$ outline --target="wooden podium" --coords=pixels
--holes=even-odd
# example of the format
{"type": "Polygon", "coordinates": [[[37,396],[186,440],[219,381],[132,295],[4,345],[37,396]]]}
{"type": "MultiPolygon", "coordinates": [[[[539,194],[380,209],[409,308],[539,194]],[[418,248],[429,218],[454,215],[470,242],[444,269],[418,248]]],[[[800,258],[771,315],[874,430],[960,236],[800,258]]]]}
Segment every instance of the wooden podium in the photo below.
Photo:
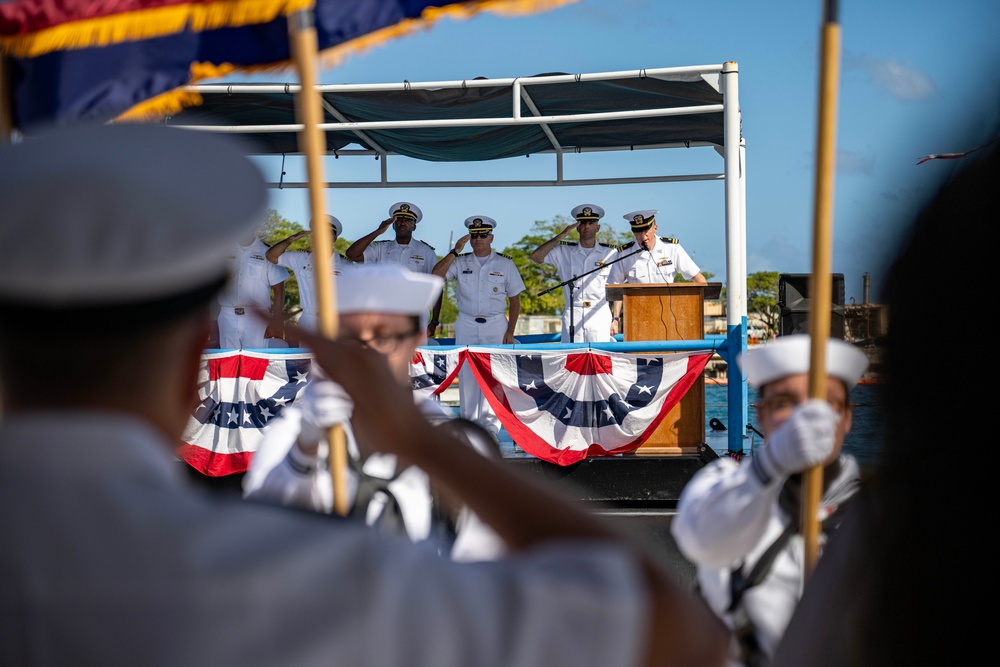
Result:
{"type": "MultiPolygon", "coordinates": [[[[624,341],[704,340],[704,299],[718,298],[721,292],[721,283],[687,283],[636,284],[608,284],[606,288],[608,301],[623,301],[623,337],[624,341]]],[[[698,446],[705,441],[705,399],[704,378],[700,376],[682,399],[665,417],[643,445],[635,451],[634,455],[681,455],[696,454],[698,446]]]]}

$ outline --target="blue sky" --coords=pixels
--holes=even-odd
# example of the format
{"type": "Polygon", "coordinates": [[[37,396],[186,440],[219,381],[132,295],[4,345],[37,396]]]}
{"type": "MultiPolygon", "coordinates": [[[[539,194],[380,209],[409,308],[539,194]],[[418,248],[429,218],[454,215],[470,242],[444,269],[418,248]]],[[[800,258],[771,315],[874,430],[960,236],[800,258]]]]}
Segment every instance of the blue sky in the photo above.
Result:
{"type": "MultiPolygon", "coordinates": [[[[550,72],[582,73],[737,62],[747,161],[747,271],[810,272],[811,264],[821,2],[815,0],[682,2],[646,0],[584,0],[549,12],[515,18],[481,15],[467,21],[445,20],[420,33],[386,43],[320,73],[321,83],[383,83],[525,76],[550,72]]],[[[871,274],[871,299],[877,302],[888,259],[914,211],[962,161],[935,160],[915,165],[924,154],[966,151],[988,139],[1000,119],[1000,79],[994,71],[1000,60],[1000,3],[995,0],[879,0],[840,2],[842,48],[833,234],[832,270],[845,275],[847,302],[862,300],[863,273],[871,274]]],[[[583,202],[600,204],[607,212],[602,225],[627,230],[622,215],[636,209],[657,209],[661,234],[676,236],[705,271],[726,278],[722,182],[558,188],[328,190],[327,209],[345,224],[344,236],[353,240],[373,230],[395,201],[413,201],[425,212],[416,234],[443,254],[464,229],[461,222],[471,214],[489,215],[498,221],[494,246],[498,250],[527,234],[535,220],[549,220],[583,202]]],[[[503,179],[525,170],[555,173],[543,155],[469,166],[432,165],[441,178],[464,178],[471,172],[503,179]]],[[[309,219],[306,189],[272,190],[271,205],[285,217],[305,225],[309,219]]],[[[359,158],[324,161],[325,180],[358,179],[359,158]]],[[[427,163],[394,158],[389,163],[393,179],[426,178],[427,163]]],[[[566,163],[566,178],[602,175],[607,166],[587,160],[566,163]]],[[[663,169],[641,164],[642,160],[673,160],[672,151],[647,151],[629,170],[635,176],[663,169]]],[[[955,278],[962,258],[941,258],[952,270],[929,267],[929,279],[955,278]]],[[[262,162],[268,180],[278,180],[278,164],[262,162]]],[[[721,159],[713,154],[703,171],[722,172],[721,159]]],[[[289,179],[300,177],[294,165],[285,164],[289,179]]],[[[294,74],[256,79],[294,81],[294,74]]],[[[375,162],[366,168],[377,178],[375,162]]]]}

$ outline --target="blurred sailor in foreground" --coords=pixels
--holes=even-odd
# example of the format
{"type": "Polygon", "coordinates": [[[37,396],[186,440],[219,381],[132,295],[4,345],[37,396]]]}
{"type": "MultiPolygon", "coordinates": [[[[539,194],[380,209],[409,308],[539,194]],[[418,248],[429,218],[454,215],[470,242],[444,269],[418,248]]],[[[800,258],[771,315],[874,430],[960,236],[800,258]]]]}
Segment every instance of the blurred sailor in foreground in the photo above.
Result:
{"type": "Polygon", "coordinates": [[[813,466],[823,464],[823,495],[818,518],[822,523],[821,539],[840,522],[843,506],[859,489],[859,471],[856,459],[840,450],[851,427],[852,411],[849,393],[867,369],[867,358],[860,349],[836,338],[827,341],[827,399],[809,399],[808,382],[811,343],[808,334],[784,336],[737,359],[750,384],[758,389],[757,418],[768,443],[741,463],[723,456],[698,471],[683,488],[671,529],[681,553],[696,566],[699,589],[713,610],[734,629],[733,662],[751,667],[768,663],[803,592],[803,540],[800,531],[801,472],[813,466]]]}
{"type": "Polygon", "coordinates": [[[600,220],[605,214],[603,207],[592,204],[582,204],[575,207],[571,213],[576,222],[567,226],[558,234],[535,249],[528,257],[536,263],[546,262],[556,267],[560,282],[564,282],[576,276],[586,274],[575,283],[571,293],[569,284],[563,287],[565,305],[562,318],[562,342],[609,342],[617,331],[612,329],[613,323],[611,310],[606,298],[605,286],[612,267],[606,263],[615,255],[615,248],[597,241],[597,235],[600,229],[600,220]],[[574,230],[578,231],[579,243],[562,241],[574,230]],[[571,314],[573,334],[571,339],[571,314]]]}
{"type": "MultiPolygon", "coordinates": [[[[436,548],[458,560],[492,559],[503,553],[504,543],[468,509],[452,507],[432,489],[427,474],[414,466],[399,465],[394,454],[381,454],[354,436],[350,423],[353,404],[342,388],[326,379],[314,377],[298,399],[267,425],[243,482],[244,498],[269,501],[329,514],[333,512],[333,485],[327,462],[326,430],[335,423],[344,425],[349,457],[348,496],[352,505],[350,514],[389,532],[405,535],[414,541],[437,540],[436,548]]],[[[442,291],[443,281],[439,276],[414,273],[394,264],[361,265],[339,277],[336,284],[341,339],[359,341],[385,356],[401,386],[410,387],[409,364],[418,346],[426,340],[427,313],[442,291]]],[[[486,456],[500,456],[495,439],[470,421],[455,420],[434,400],[414,393],[418,408],[432,424],[447,428],[486,456]]]]}
{"type": "Polygon", "coordinates": [[[355,434],[427,472],[433,481],[490,523],[514,553],[511,558],[472,564],[454,562],[401,538],[390,538],[360,523],[207,493],[194,487],[173,453],[197,400],[197,379],[213,301],[226,279],[226,252],[260,222],[267,205],[266,184],[256,167],[230,139],[165,126],[116,124],[43,133],[0,149],[0,243],[9,254],[0,267],[0,376],[3,380],[0,448],[0,665],[120,665],[309,666],[322,664],[433,667],[481,665],[720,665],[724,657],[726,629],[638,545],[552,490],[482,455],[427,421],[389,369],[385,356],[354,341],[331,341],[300,331],[320,367],[352,397],[355,434]]]}

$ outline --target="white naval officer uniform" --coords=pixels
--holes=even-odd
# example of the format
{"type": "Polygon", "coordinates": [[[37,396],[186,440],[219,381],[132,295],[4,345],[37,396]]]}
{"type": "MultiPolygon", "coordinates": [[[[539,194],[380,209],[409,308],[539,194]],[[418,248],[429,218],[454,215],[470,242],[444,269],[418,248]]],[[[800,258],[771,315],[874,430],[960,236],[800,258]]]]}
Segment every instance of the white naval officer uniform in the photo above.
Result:
{"type": "Polygon", "coordinates": [[[369,263],[389,262],[399,264],[408,269],[422,273],[431,273],[438,260],[435,249],[425,242],[412,238],[408,244],[399,244],[393,239],[389,239],[372,242],[364,251],[364,262],[369,263]]]}
{"type": "Polygon", "coordinates": [[[268,261],[265,256],[269,247],[256,237],[248,247],[237,243],[227,260],[231,278],[218,296],[219,307],[218,322],[221,348],[236,348],[249,349],[265,347],[266,322],[254,315],[251,310],[262,309],[266,312],[271,309],[271,287],[286,280],[289,276],[288,270],[268,261]]]}
{"type": "Polygon", "coordinates": [[[669,237],[659,237],[655,245],[648,251],[641,251],[635,254],[636,246],[634,241],[623,246],[617,253],[618,257],[628,256],[612,265],[608,283],[614,284],[629,283],[634,284],[673,283],[678,272],[689,280],[701,271],[699,267],[676,240],[669,237]]]}
{"type": "MultiPolygon", "coordinates": [[[[508,325],[506,314],[508,297],[516,296],[526,289],[515,263],[508,257],[492,251],[490,255],[482,261],[471,252],[461,254],[453,261],[446,274],[446,280],[455,279],[458,314],[455,327],[457,345],[501,344],[508,325]]],[[[476,381],[470,368],[466,364],[459,373],[460,416],[475,422],[494,435],[500,431],[500,422],[490,407],[476,381]]]]}
{"type": "Polygon", "coordinates": [[[614,265],[606,265],[616,254],[616,248],[599,242],[592,248],[586,248],[574,242],[562,242],[549,252],[544,261],[556,267],[561,281],[591,271],[595,272],[576,280],[571,307],[569,284],[562,287],[566,306],[562,316],[562,342],[570,342],[570,313],[572,308],[573,325],[575,342],[607,342],[612,340],[610,333],[612,314],[606,298],[605,287],[614,265]]]}
{"type": "MultiPolygon", "coordinates": [[[[318,314],[319,306],[316,291],[316,277],[314,267],[313,252],[293,251],[286,251],[279,256],[277,264],[290,270],[295,274],[299,289],[299,301],[302,312],[298,320],[298,326],[308,331],[318,331],[318,314]]],[[[340,276],[343,270],[348,268],[352,265],[347,259],[334,252],[329,263],[333,277],[340,276]]]]}

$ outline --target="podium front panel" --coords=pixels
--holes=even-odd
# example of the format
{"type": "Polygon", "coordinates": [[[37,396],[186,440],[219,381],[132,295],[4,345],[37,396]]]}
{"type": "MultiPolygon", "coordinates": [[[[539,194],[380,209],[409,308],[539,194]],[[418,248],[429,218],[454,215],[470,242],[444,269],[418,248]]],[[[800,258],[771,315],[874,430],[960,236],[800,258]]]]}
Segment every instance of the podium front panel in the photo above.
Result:
{"type": "MultiPolygon", "coordinates": [[[[704,340],[704,301],[706,289],[713,288],[699,283],[674,283],[670,284],[620,284],[607,286],[609,299],[621,298],[623,305],[623,337],[624,341],[693,340],[704,340]]],[[[694,454],[705,439],[705,399],[704,378],[700,377],[675,407],[670,411],[644,444],[636,450],[635,455],[663,455],[694,454]]]]}

